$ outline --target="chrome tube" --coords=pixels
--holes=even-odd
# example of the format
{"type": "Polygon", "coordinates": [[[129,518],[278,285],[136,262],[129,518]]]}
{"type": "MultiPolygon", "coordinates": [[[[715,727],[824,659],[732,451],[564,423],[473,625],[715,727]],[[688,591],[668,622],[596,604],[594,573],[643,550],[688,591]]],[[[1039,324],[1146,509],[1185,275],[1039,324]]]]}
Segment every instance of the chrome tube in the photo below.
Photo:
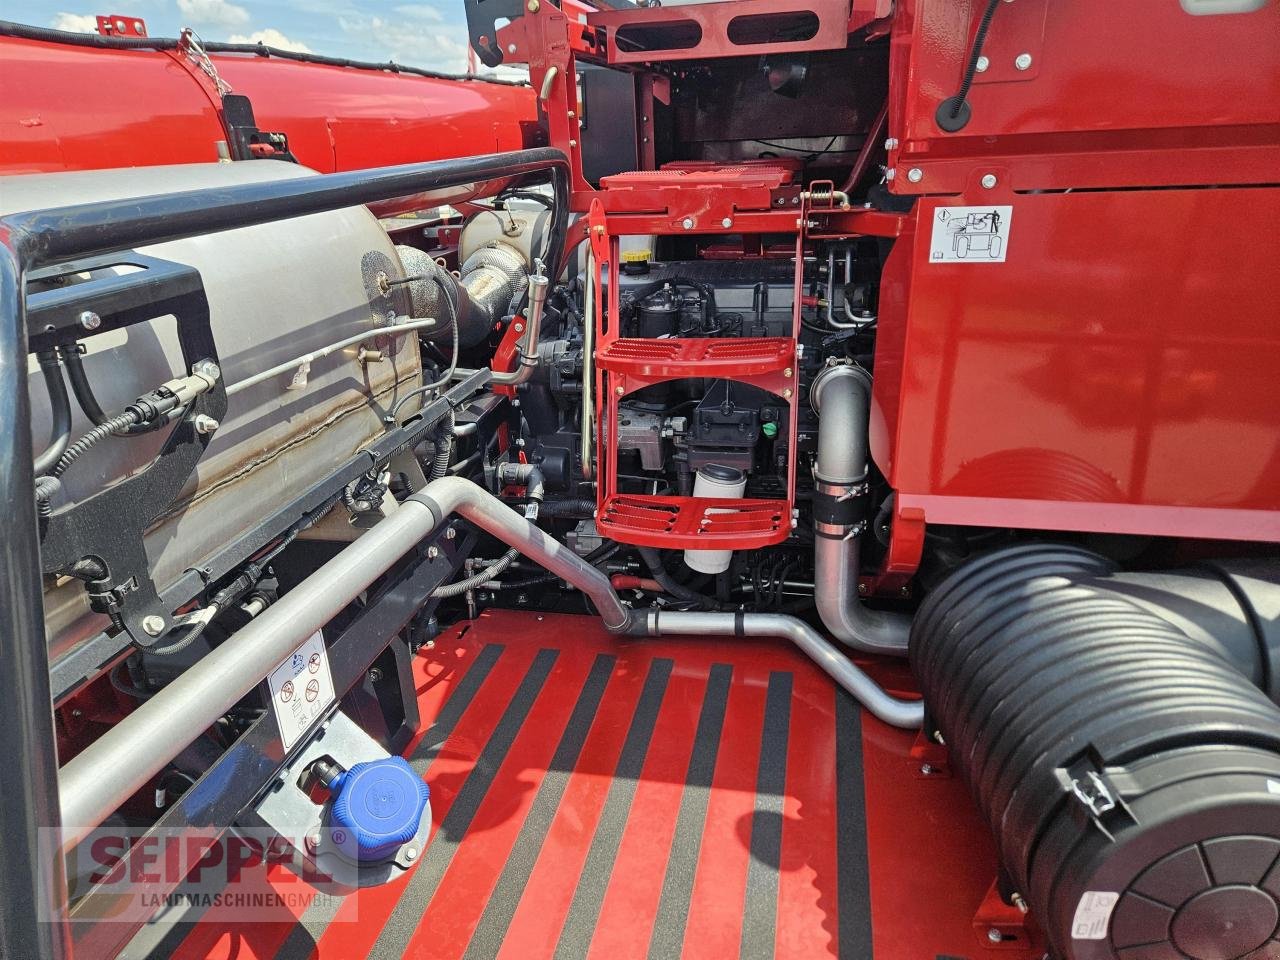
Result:
{"type": "MultiPolygon", "coordinates": [[[[860,536],[866,524],[826,524],[815,521],[815,600],[820,619],[836,639],[862,652],[906,656],[911,620],[903,614],[869,609],[858,599],[860,536]]],[[[870,392],[870,377],[858,367],[844,364],[826,368],[816,377],[810,392],[813,409],[819,413],[818,455],[814,474],[819,494],[842,501],[866,494],[870,392]]]]}
{"type": "Polygon", "coordinates": [[[921,700],[903,700],[890,695],[812,627],[798,618],[778,614],[654,611],[647,613],[648,634],[652,636],[670,635],[775,637],[790,640],[836,682],[877,718],[893,726],[908,729],[918,728],[923,724],[924,708],[921,700]]]}
{"type": "Polygon", "coordinates": [[[583,478],[587,480],[595,479],[594,460],[593,385],[594,367],[594,287],[596,266],[593,252],[588,248],[586,256],[586,276],[587,282],[584,294],[583,340],[583,378],[582,382],[580,427],[581,439],[581,466],[583,478]]]}
{"type": "Polygon", "coordinates": [[[611,630],[623,631],[631,628],[633,615],[612,590],[608,577],[471,481],[448,476],[431,483],[199,661],[63,766],[59,774],[64,850],[70,849],[158,773],[182,750],[249,693],[304,640],[322,627],[401,557],[455,512],[580,589],[590,598],[611,630]]]}
{"type": "Polygon", "coordinates": [[[548,278],[540,273],[529,275],[528,314],[525,320],[525,329],[519,343],[517,369],[512,372],[493,372],[491,376],[492,383],[502,385],[519,385],[529,380],[540,362],[538,348],[541,326],[545,304],[550,284],[548,278]]]}

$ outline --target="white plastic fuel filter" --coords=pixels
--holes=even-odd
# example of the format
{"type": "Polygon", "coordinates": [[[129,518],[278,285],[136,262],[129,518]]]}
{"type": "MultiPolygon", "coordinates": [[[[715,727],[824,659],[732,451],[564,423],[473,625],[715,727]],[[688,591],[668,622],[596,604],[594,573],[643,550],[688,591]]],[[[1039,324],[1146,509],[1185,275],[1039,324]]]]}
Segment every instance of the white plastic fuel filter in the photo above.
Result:
{"type": "MultiPolygon", "coordinates": [[[[717,464],[706,464],[697,471],[692,496],[703,498],[736,499],[741,498],[746,489],[746,474],[738,468],[717,464]]],[[[693,570],[706,574],[720,574],[728,569],[733,554],[732,550],[686,550],[684,554],[685,563],[693,570]]]]}

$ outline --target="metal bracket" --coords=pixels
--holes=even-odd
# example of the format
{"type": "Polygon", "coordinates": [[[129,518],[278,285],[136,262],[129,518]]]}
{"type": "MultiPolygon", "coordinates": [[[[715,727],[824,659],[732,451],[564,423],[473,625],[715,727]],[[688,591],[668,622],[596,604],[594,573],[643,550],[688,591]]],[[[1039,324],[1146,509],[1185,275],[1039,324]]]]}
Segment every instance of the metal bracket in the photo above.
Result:
{"type": "MultiPolygon", "coordinates": [[[[224,419],[227,407],[226,388],[220,376],[210,390],[198,396],[170,430],[157,458],[146,469],[79,502],[56,509],[41,526],[42,567],[45,573],[68,572],[87,559],[104,574],[86,584],[92,608],[116,621],[140,647],[156,644],[171,629],[170,615],[151,578],[143,538],[146,530],[169,507],[190,477],[213,437],[196,429],[198,418],[224,419]]],[[[55,345],[75,348],[77,341],[172,313],[177,319],[178,337],[187,374],[200,363],[218,363],[204,286],[195,268],[143,256],[129,255],[70,264],[39,275],[76,273],[126,263],[143,269],[29,296],[28,321],[32,350],[55,345]],[[101,324],[90,333],[74,320],[87,309],[101,318],[101,324]]]]}

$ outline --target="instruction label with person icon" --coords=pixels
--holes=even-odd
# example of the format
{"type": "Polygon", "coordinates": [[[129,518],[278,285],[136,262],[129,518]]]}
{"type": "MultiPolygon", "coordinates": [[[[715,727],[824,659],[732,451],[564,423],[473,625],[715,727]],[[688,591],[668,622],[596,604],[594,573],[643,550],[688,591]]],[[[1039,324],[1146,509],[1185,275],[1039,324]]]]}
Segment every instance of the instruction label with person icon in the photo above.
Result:
{"type": "Polygon", "coordinates": [[[1004,263],[1008,251],[1012,210],[1011,205],[941,207],[934,210],[929,258],[931,262],[960,263],[1004,263]]]}
{"type": "Polygon", "coordinates": [[[285,750],[291,748],[308,730],[334,700],[335,694],[322,632],[316,631],[268,676],[273,711],[276,716],[285,750]]]}

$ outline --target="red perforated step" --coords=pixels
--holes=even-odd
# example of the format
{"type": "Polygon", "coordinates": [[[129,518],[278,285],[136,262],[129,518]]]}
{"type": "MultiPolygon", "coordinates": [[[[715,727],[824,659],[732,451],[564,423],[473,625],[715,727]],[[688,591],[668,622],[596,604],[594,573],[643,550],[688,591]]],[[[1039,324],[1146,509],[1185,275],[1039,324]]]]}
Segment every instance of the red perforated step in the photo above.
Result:
{"type": "Polygon", "coordinates": [[[596,521],[598,529],[604,536],[626,543],[675,549],[693,549],[729,546],[735,549],[749,549],[776,543],[786,538],[790,531],[790,519],[787,501],[759,499],[724,499],[620,494],[609,497],[598,511],[596,521]]]}
{"type": "Polygon", "coordinates": [[[647,378],[710,377],[733,377],[756,376],[781,371],[794,364],[795,342],[788,338],[683,338],[679,339],[619,339],[602,348],[597,355],[597,364],[604,370],[647,378]]]}

